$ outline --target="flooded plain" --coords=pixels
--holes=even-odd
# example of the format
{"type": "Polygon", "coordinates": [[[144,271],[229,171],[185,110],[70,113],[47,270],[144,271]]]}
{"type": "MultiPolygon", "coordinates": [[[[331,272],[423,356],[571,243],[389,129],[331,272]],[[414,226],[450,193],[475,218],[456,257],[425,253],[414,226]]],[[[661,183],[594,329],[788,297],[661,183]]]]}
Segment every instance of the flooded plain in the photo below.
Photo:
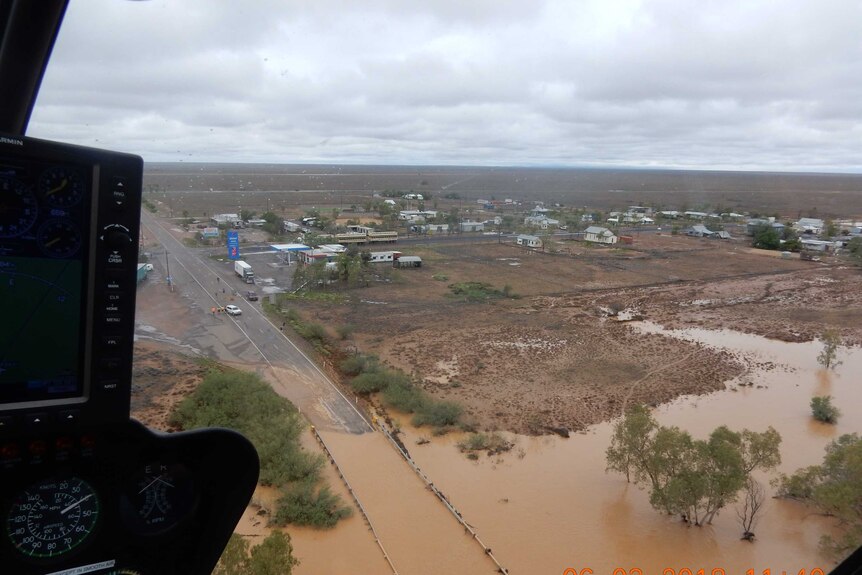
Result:
{"type": "MultiPolygon", "coordinates": [[[[615,568],[639,568],[645,573],[660,573],[664,568],[723,569],[732,574],[765,569],[794,571],[834,565],[818,551],[819,536],[832,530],[833,522],[796,502],[769,498],[756,529],[757,539],[753,544],[742,540],[734,505],[721,511],[711,526],[691,527],[656,511],[649,505],[648,494],[616,474],[606,474],[604,453],[609,443],[612,425],[606,422],[569,438],[512,436],[517,445],[507,455],[470,461],[454,447],[460,438],[455,435],[435,439],[428,445],[415,444],[427,432],[404,425],[405,443],[416,461],[454,503],[512,573],[561,573],[569,567],[611,574],[615,568]]],[[[862,432],[862,353],[859,349],[843,350],[839,357],[844,362],[835,373],[822,371],[817,364],[820,342],[786,343],[729,331],[691,330],[668,332],[655,325],[640,323],[632,329],[659,331],[733,352],[753,366],[752,371],[728,383],[728,389],[705,396],[685,396],[654,411],[661,424],[678,426],[701,438],[720,425],[762,431],[771,425],[783,435],[781,472],[790,473],[803,466],[820,463],[827,443],[845,433],[862,432]],[[844,413],[836,426],[813,422],[809,406],[811,396],[829,394],[844,413]]],[[[770,493],[767,476],[758,477],[770,493]]]]}
{"type": "MultiPolygon", "coordinates": [[[[568,439],[551,436],[535,437],[506,434],[516,445],[507,454],[470,460],[455,447],[463,434],[431,437],[429,430],[414,428],[404,421],[402,437],[414,460],[456,507],[511,574],[562,574],[569,568],[611,575],[616,568],[658,575],[666,569],[721,570],[742,575],[747,569],[794,572],[820,567],[826,571],[835,564],[818,552],[818,538],[834,529],[833,521],[796,502],[769,498],[754,530],[758,538],[752,543],[742,541],[735,503],[722,510],[711,525],[693,527],[655,511],[649,504],[648,493],[615,474],[605,474],[605,451],[610,441],[612,422],[597,425],[568,439]],[[427,437],[431,443],[416,444],[427,437]]],[[[732,352],[752,369],[729,383],[726,390],[703,396],[684,396],[653,411],[660,424],[680,426],[696,437],[705,437],[718,425],[762,431],[772,425],[782,436],[780,472],[789,473],[822,460],[825,445],[842,434],[862,431],[862,349],[843,349],[838,358],[843,362],[834,373],[821,370],[815,358],[822,348],[819,342],[787,343],[730,331],[686,330],[670,332],[654,324],[638,322],[631,329],[668,334],[732,352]],[[809,402],[812,395],[832,395],[843,414],[836,425],[819,424],[811,419],[809,402]]],[[[404,461],[394,463],[380,434],[353,435],[329,432],[325,437],[370,513],[382,540],[401,575],[441,572],[458,573],[492,573],[496,571],[453,517],[445,515],[442,505],[416,485],[418,480],[404,461]]],[[[361,518],[355,516],[333,531],[316,536],[312,530],[299,530],[293,537],[303,563],[297,573],[390,572],[361,518]]],[[[757,476],[770,494],[773,490],[767,483],[774,474],[757,476]]]]}

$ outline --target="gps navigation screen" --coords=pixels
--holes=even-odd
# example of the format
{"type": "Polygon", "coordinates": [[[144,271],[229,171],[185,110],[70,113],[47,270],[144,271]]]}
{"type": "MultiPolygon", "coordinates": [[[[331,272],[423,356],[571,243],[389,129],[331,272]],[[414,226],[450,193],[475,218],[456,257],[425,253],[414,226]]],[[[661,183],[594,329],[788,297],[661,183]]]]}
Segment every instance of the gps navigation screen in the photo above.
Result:
{"type": "Polygon", "coordinates": [[[0,332],[0,403],[49,400],[81,395],[83,387],[83,342],[84,328],[82,300],[87,270],[87,232],[89,225],[91,178],[88,169],[76,166],[13,161],[0,157],[0,304],[3,308],[0,332]]]}

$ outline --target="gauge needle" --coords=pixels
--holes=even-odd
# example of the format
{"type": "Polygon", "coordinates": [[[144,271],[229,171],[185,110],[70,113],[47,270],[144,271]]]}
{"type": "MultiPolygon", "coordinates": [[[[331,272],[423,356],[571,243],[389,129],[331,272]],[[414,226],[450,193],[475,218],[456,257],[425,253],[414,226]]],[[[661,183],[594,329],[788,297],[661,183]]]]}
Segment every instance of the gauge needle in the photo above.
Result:
{"type": "Polygon", "coordinates": [[[88,499],[94,495],[92,493],[88,495],[69,505],[61,511],[61,515],[65,514],[72,509],[88,499]]]}
{"type": "Polygon", "coordinates": [[[50,247],[54,244],[61,240],[61,238],[59,237],[55,237],[55,238],[45,244],[46,247],[50,247]]]}
{"type": "Polygon", "coordinates": [[[64,178],[60,184],[46,193],[46,195],[51,195],[55,193],[64,189],[67,184],[67,178],[64,178]]]}
{"type": "Polygon", "coordinates": [[[152,481],[139,491],[139,494],[144,492],[157,482],[159,482],[173,488],[174,486],[170,483],[162,479],[162,474],[153,479],[152,481]]]}

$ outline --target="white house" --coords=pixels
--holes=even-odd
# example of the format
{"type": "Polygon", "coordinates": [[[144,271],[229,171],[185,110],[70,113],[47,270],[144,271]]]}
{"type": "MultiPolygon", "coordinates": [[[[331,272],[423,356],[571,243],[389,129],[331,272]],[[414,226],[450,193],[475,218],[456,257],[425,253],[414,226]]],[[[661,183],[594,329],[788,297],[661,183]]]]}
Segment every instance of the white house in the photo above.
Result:
{"type": "Polygon", "coordinates": [[[415,223],[419,223],[436,218],[438,212],[434,210],[403,210],[399,212],[399,219],[403,221],[407,221],[415,223]]]}
{"type": "Polygon", "coordinates": [[[242,221],[239,215],[234,213],[229,213],[225,214],[215,214],[211,217],[211,221],[215,223],[217,226],[225,224],[232,225],[240,224],[242,221]]]}
{"type": "Polygon", "coordinates": [[[533,248],[541,247],[542,243],[540,238],[538,236],[528,235],[523,234],[516,237],[516,241],[517,245],[533,248]]]}
{"type": "Polygon", "coordinates": [[[542,229],[547,229],[551,227],[559,225],[559,220],[540,215],[534,215],[525,217],[524,224],[538,227],[542,229]]]}
{"type": "Polygon", "coordinates": [[[619,238],[606,228],[598,226],[589,226],[584,233],[584,240],[590,242],[609,244],[616,244],[619,238]]]}
{"type": "Polygon", "coordinates": [[[800,218],[795,225],[796,229],[804,233],[811,233],[819,235],[823,232],[825,225],[823,219],[811,218],[800,218]]]}
{"type": "Polygon", "coordinates": [[[396,260],[401,256],[401,252],[395,251],[387,251],[385,252],[370,252],[370,263],[388,262],[392,262],[396,260]]]}

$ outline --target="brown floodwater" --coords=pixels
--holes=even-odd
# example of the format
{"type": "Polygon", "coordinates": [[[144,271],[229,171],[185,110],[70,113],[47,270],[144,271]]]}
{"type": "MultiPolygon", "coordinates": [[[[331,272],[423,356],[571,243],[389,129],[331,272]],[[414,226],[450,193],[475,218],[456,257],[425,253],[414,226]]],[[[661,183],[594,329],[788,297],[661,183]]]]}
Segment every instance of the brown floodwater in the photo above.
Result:
{"type": "MultiPolygon", "coordinates": [[[[403,422],[404,440],[415,461],[459,510],[511,574],[565,574],[569,568],[613,575],[615,569],[640,569],[644,575],[678,575],[682,568],[723,571],[743,575],[747,570],[797,573],[800,569],[829,568],[834,564],[818,552],[818,538],[834,530],[833,522],[796,502],[769,498],[757,526],[754,544],[742,540],[734,504],[721,511],[711,526],[690,527],[651,508],[647,493],[617,474],[605,474],[604,452],[609,443],[612,423],[599,424],[566,440],[555,436],[531,437],[507,434],[516,444],[509,454],[470,461],[454,445],[464,436],[455,433],[439,438],[403,422]],[[416,445],[419,437],[431,438],[430,444],[416,445]]],[[[762,431],[771,425],[783,435],[781,472],[789,473],[803,466],[820,463],[825,445],[843,433],[862,432],[862,349],[841,350],[842,365],[834,373],[821,370],[816,361],[820,343],[786,343],[729,331],[688,330],[669,332],[654,324],[638,323],[633,329],[659,331],[731,351],[753,368],[728,384],[728,390],[701,396],[686,396],[655,409],[655,416],[663,425],[676,425],[702,438],[718,425],[762,431]],[[809,405],[811,396],[830,394],[844,413],[835,426],[812,421],[809,405]]],[[[496,569],[379,433],[358,436],[327,431],[323,435],[368,511],[382,541],[400,574],[453,573],[494,573],[496,569]]],[[[289,528],[301,563],[298,574],[392,573],[358,514],[330,531],[289,528]]],[[[326,475],[337,492],[347,494],[330,467],[326,475]]],[[[771,494],[767,474],[757,476],[771,494]]]]}
{"type": "MultiPolygon", "coordinates": [[[[744,573],[747,569],[797,572],[801,569],[827,568],[832,564],[817,551],[820,536],[833,530],[833,523],[797,502],[769,499],[755,531],[758,539],[753,543],[742,541],[734,506],[723,510],[711,526],[691,527],[655,511],[648,502],[648,494],[616,474],[605,474],[604,452],[609,443],[611,424],[605,423],[569,438],[512,436],[517,446],[505,456],[470,461],[456,450],[457,435],[448,436],[419,447],[415,440],[428,432],[404,426],[406,443],[418,464],[451,499],[511,573],[562,573],[569,567],[610,574],[617,568],[639,568],[645,573],[660,573],[665,569],[724,569],[728,573],[744,573]]],[[[727,385],[739,391],[723,391],[704,396],[687,396],[657,409],[655,415],[662,424],[679,426],[702,438],[718,425],[761,431],[772,425],[783,435],[781,472],[821,462],[824,445],[841,434],[862,431],[862,354],[859,349],[842,352],[843,365],[834,373],[823,372],[815,362],[820,343],[785,343],[728,331],[688,330],[672,334],[733,351],[758,367],[727,385]],[[831,394],[844,413],[836,426],[819,424],[811,420],[809,402],[812,395],[831,394]],[[750,382],[755,386],[738,386],[750,382]]],[[[634,329],[659,332],[659,326],[642,324],[634,329]]],[[[758,478],[771,493],[766,475],[758,478]]]]}

